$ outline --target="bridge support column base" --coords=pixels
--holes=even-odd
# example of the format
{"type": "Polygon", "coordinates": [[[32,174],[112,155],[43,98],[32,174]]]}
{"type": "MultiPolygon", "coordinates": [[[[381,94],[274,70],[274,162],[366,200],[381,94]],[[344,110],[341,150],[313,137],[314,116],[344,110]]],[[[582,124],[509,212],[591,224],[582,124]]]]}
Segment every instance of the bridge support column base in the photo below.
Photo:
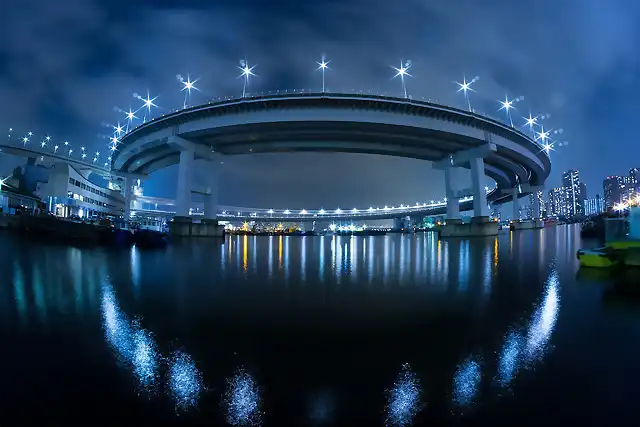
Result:
{"type": "Polygon", "coordinates": [[[512,221],[510,224],[510,230],[514,231],[521,230],[541,229],[544,228],[544,224],[543,220],[539,219],[534,219],[530,220],[526,220],[512,221]]]}
{"type": "Polygon", "coordinates": [[[191,217],[177,216],[169,223],[169,230],[172,237],[224,237],[224,226],[220,225],[216,219],[203,219],[195,223],[191,217]]]}
{"type": "Polygon", "coordinates": [[[499,228],[498,223],[491,221],[489,217],[485,216],[481,216],[477,217],[473,217],[470,223],[464,223],[460,220],[447,220],[446,225],[441,228],[439,234],[441,238],[477,237],[494,236],[498,234],[499,228]]]}

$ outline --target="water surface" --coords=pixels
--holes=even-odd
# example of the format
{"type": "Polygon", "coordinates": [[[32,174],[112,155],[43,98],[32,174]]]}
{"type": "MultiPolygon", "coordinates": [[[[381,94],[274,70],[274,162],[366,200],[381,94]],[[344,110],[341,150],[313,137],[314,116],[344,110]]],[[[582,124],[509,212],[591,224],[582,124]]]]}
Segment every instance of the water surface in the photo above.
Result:
{"type": "Polygon", "coordinates": [[[579,273],[575,252],[581,245],[578,229],[564,226],[542,230],[501,234],[498,238],[438,241],[434,234],[354,237],[232,237],[223,242],[204,240],[175,244],[162,251],[88,249],[31,243],[7,234],[0,234],[0,360],[0,424],[74,424],[343,425],[525,424],[636,425],[640,424],[640,271],[579,273]]]}

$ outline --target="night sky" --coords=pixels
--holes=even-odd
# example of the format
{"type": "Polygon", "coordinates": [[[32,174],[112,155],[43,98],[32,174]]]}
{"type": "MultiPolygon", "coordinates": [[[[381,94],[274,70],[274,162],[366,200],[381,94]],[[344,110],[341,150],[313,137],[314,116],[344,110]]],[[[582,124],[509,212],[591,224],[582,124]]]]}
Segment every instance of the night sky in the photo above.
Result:
{"type": "MultiPolygon", "coordinates": [[[[77,149],[82,145],[106,158],[110,129],[104,125],[126,121],[113,107],[137,109],[141,104],[132,93],[157,95],[158,113],[181,106],[184,97],[176,74],[199,78],[191,103],[202,103],[218,96],[242,95],[238,61],[246,57],[259,76],[251,80],[250,92],[284,89],[321,89],[321,76],[315,65],[324,52],[331,61],[326,83],[329,91],[362,90],[401,96],[401,82],[390,78],[402,58],[414,62],[407,86],[410,95],[464,108],[464,98],[453,82],[480,76],[470,99],[475,109],[500,118],[498,98],[525,96],[516,106],[515,123],[523,124],[522,115],[546,113],[545,128],[564,129],[558,140],[570,143],[552,153],[553,169],[547,188],[559,185],[563,170],[578,168],[591,196],[602,191],[603,176],[626,173],[630,167],[640,167],[640,143],[636,118],[640,91],[640,2],[632,0],[433,1],[419,0],[375,0],[297,1],[275,0],[234,1],[0,0],[0,125],[14,128],[14,139],[32,130],[36,144],[47,133],[56,141],[68,140],[77,149]]],[[[421,161],[363,155],[305,153],[248,155],[226,159],[222,176],[220,204],[254,207],[325,208],[411,203],[444,197],[443,174],[421,161]]],[[[145,195],[175,197],[176,166],[154,174],[146,184],[145,195]]],[[[12,160],[1,158],[0,173],[5,174],[12,160]]],[[[202,181],[203,169],[195,172],[195,181],[202,181]]]]}

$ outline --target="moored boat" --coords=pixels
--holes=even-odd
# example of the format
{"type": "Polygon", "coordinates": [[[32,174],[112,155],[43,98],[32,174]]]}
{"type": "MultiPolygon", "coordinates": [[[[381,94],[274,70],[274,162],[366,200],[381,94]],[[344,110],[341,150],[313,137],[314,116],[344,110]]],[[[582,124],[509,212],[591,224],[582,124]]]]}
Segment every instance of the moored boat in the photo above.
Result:
{"type": "Polygon", "coordinates": [[[612,267],[620,263],[620,257],[613,248],[596,248],[594,249],[585,249],[577,251],[577,257],[580,262],[580,267],[603,268],[612,267]]]}

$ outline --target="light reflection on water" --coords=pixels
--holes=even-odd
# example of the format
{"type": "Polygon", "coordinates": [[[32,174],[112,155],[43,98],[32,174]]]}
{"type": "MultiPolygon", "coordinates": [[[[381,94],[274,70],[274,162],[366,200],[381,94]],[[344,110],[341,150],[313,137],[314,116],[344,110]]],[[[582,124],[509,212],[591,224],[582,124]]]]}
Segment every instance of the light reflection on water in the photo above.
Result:
{"type": "Polygon", "coordinates": [[[505,339],[499,354],[498,366],[498,370],[496,379],[501,387],[508,388],[512,382],[513,378],[520,368],[520,364],[522,348],[522,335],[515,331],[510,331],[506,334],[505,339]]]}
{"type": "Polygon", "coordinates": [[[197,406],[200,397],[204,389],[202,375],[196,366],[190,355],[180,350],[173,353],[169,361],[169,369],[168,373],[169,379],[169,389],[178,411],[185,411],[197,406]]]}
{"type": "Polygon", "coordinates": [[[526,354],[528,362],[541,359],[549,351],[548,342],[556,323],[560,304],[560,300],[558,290],[559,282],[557,273],[554,268],[547,280],[547,285],[543,294],[543,299],[541,304],[535,312],[532,318],[527,335],[526,354]]]}
{"type": "Polygon", "coordinates": [[[403,364],[396,380],[391,388],[387,390],[386,417],[385,425],[390,426],[406,426],[411,424],[416,416],[421,410],[423,405],[422,398],[422,387],[420,381],[408,364],[403,364]]]}
{"type": "Polygon", "coordinates": [[[461,407],[470,407],[474,402],[479,390],[479,386],[482,378],[481,365],[477,359],[471,356],[458,365],[456,372],[453,379],[453,397],[452,397],[454,405],[461,407]]]}
{"type": "MultiPolygon", "coordinates": [[[[270,282],[281,284],[286,277],[292,286],[311,286],[320,279],[323,292],[341,292],[330,288],[332,283],[354,284],[357,279],[360,285],[371,297],[385,282],[389,287],[418,288],[441,295],[448,295],[457,303],[475,294],[488,301],[495,292],[501,292],[497,271],[499,265],[506,269],[510,262],[507,238],[500,241],[501,258],[498,263],[498,237],[476,242],[463,240],[439,241],[432,233],[420,236],[350,237],[303,237],[231,238],[210,255],[213,260],[222,260],[219,271],[231,275],[237,271],[247,277],[268,273],[270,282]]],[[[205,360],[208,355],[178,351],[164,358],[154,335],[143,327],[141,319],[132,320],[137,308],[127,316],[116,299],[116,282],[107,282],[107,258],[73,249],[65,266],[66,272],[55,277],[61,292],[52,292],[51,281],[42,266],[13,262],[11,290],[17,315],[28,322],[28,313],[34,312],[39,322],[49,322],[64,305],[60,300],[75,294],[76,310],[90,310],[92,293],[100,304],[105,337],[123,367],[132,373],[137,390],[157,391],[159,387],[166,387],[180,412],[196,406],[204,391],[205,379],[193,360],[205,360]],[[62,285],[66,277],[71,278],[67,291],[62,285]]],[[[458,363],[454,376],[447,377],[447,388],[453,383],[452,402],[462,410],[482,401],[482,381],[494,381],[493,386],[508,389],[517,395],[516,381],[522,369],[534,369],[548,354],[560,307],[560,276],[553,266],[549,274],[548,258],[540,267],[541,260],[532,258],[531,262],[543,276],[535,284],[537,294],[545,277],[544,288],[537,304],[531,309],[532,296],[526,303],[524,319],[510,320],[500,327],[499,333],[505,333],[502,342],[495,348],[480,343],[470,344],[458,354],[473,355],[462,361],[448,361],[450,369],[458,363]]],[[[229,388],[223,397],[229,422],[235,425],[260,424],[265,416],[260,388],[252,375],[240,369],[229,381],[229,388]]],[[[385,410],[389,425],[407,425],[424,409],[422,387],[417,375],[407,365],[403,367],[398,379],[387,395],[385,410]]],[[[127,285],[135,297],[128,301],[143,303],[149,287],[147,257],[131,252],[122,259],[131,263],[130,280],[118,284],[118,296],[127,298],[127,285]],[[135,293],[143,282],[145,292],[141,295],[135,293]]],[[[338,402],[327,395],[310,396],[309,417],[317,422],[328,422],[337,411],[338,402]]],[[[183,292],[188,295],[192,280],[200,277],[195,273],[182,283],[183,292]]],[[[190,333],[186,326],[175,326],[178,340],[190,333]]],[[[218,282],[212,280],[208,285],[213,296],[225,295],[215,293],[218,282]]],[[[546,253],[535,247],[533,252],[541,258],[546,253]]],[[[206,251],[202,251],[201,263],[207,264],[206,251]]],[[[256,374],[268,370],[266,365],[256,369],[256,374]]],[[[431,385],[428,377],[421,377],[426,387],[431,385]]],[[[164,268],[162,254],[156,264],[164,268]]],[[[549,238],[550,247],[559,240],[549,238]]],[[[492,308],[481,308],[479,312],[486,313],[492,308]]],[[[215,271],[215,265],[208,265],[207,269],[215,271]]],[[[524,247],[527,239],[518,238],[524,247]]]]}
{"type": "Polygon", "coordinates": [[[261,410],[262,400],[259,387],[252,375],[247,372],[244,368],[239,368],[233,376],[227,379],[227,388],[223,399],[223,403],[226,408],[226,419],[229,424],[235,426],[259,426],[262,422],[262,415],[261,410]]]}
{"type": "Polygon", "coordinates": [[[156,391],[160,359],[155,342],[151,333],[143,328],[138,320],[132,322],[120,308],[113,289],[110,284],[103,284],[101,307],[105,334],[107,340],[113,349],[120,362],[131,369],[134,376],[137,380],[139,389],[152,392],[156,391]]]}
{"type": "Polygon", "coordinates": [[[102,289],[102,296],[101,307],[104,329],[106,338],[122,365],[129,368],[137,382],[138,391],[153,394],[158,391],[160,374],[160,364],[166,361],[168,365],[168,391],[173,400],[178,411],[185,411],[197,405],[200,395],[204,388],[201,374],[196,367],[190,355],[183,351],[176,351],[167,360],[161,355],[152,333],[142,327],[140,319],[130,321],[118,304],[115,292],[110,284],[104,283],[102,289]]]}

